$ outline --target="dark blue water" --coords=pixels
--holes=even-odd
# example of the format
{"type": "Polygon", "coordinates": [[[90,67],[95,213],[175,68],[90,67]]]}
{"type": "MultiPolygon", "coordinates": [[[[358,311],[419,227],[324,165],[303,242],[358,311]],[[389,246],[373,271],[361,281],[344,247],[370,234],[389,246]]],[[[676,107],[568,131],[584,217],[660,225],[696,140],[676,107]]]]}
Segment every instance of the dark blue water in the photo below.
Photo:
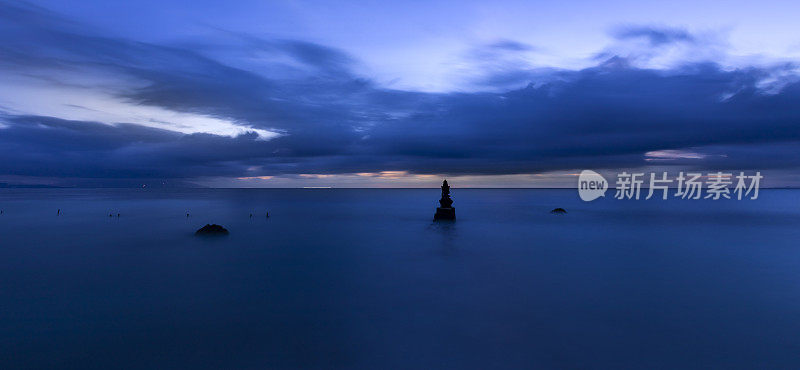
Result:
{"type": "Polygon", "coordinates": [[[800,360],[800,190],[764,190],[757,201],[621,201],[607,198],[583,204],[574,190],[453,190],[458,222],[432,224],[439,189],[401,190],[25,190],[1,189],[0,198],[0,368],[353,368],[357,369],[620,368],[799,368],[800,360]],[[232,232],[227,238],[205,239],[192,236],[205,223],[220,223],[232,232]],[[564,207],[570,214],[559,216],[547,213],[551,208],[564,207]]]}

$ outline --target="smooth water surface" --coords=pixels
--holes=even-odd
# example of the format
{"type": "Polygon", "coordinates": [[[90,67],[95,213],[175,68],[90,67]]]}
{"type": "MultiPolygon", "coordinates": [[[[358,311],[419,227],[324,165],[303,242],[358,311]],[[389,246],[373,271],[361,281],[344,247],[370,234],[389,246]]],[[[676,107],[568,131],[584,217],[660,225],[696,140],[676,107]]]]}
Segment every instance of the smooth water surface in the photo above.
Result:
{"type": "Polygon", "coordinates": [[[458,221],[432,223],[439,189],[146,190],[0,189],[0,368],[253,368],[456,369],[523,368],[799,368],[800,359],[800,190],[763,190],[757,201],[617,200],[610,197],[582,203],[574,190],[452,189],[458,221]],[[198,238],[192,232],[207,223],[220,223],[232,232],[228,237],[198,238]],[[554,207],[566,208],[568,215],[549,215],[554,207]]]}

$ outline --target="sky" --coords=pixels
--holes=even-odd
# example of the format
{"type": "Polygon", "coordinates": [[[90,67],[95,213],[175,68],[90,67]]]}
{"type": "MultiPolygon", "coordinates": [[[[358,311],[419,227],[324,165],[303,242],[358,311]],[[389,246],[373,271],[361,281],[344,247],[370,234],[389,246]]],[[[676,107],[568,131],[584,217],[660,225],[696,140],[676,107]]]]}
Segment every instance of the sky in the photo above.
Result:
{"type": "Polygon", "coordinates": [[[446,177],[456,187],[572,187],[582,168],[604,173],[670,171],[761,171],[766,186],[800,186],[800,35],[795,17],[800,11],[797,2],[691,1],[539,1],[188,1],[0,1],[0,183],[67,186],[358,187],[433,187],[446,177]]]}

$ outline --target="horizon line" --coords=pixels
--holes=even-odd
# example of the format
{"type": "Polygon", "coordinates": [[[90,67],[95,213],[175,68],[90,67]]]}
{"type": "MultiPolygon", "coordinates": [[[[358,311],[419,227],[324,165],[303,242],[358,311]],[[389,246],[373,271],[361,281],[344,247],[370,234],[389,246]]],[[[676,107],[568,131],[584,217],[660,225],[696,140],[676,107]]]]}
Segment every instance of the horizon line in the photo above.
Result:
{"type": "MultiPolygon", "coordinates": [[[[156,189],[162,190],[169,189],[210,189],[233,190],[243,189],[244,190],[261,190],[268,189],[285,190],[289,189],[308,190],[325,190],[348,189],[381,189],[385,190],[400,189],[440,189],[440,186],[434,187],[347,187],[325,186],[276,187],[209,187],[197,186],[193,187],[189,186],[181,187],[150,187],[112,186],[107,187],[99,186],[64,186],[42,185],[15,185],[11,186],[0,186],[0,189],[30,189],[37,190],[60,189],[141,189],[145,190],[156,189]]],[[[577,190],[577,187],[479,187],[471,186],[465,187],[449,186],[454,189],[510,189],[551,190],[577,190]]],[[[772,189],[782,190],[784,189],[795,190],[800,189],[800,186],[784,186],[782,187],[760,187],[761,190],[772,189]]],[[[674,190],[678,188],[670,186],[669,190],[674,190]]],[[[640,189],[644,190],[649,189],[649,187],[641,187],[640,189]]],[[[608,188],[608,190],[615,190],[618,188],[608,188]]]]}

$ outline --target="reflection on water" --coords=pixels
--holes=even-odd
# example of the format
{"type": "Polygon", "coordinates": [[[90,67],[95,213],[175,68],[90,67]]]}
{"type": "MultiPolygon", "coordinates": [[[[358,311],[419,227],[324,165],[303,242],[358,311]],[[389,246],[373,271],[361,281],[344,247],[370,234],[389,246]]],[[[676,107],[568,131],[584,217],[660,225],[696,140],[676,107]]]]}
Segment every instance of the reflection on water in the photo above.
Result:
{"type": "Polygon", "coordinates": [[[456,239],[457,225],[455,221],[443,220],[432,221],[429,230],[433,231],[440,236],[441,240],[439,252],[440,253],[445,256],[449,256],[453,255],[457,252],[456,239]]]}

